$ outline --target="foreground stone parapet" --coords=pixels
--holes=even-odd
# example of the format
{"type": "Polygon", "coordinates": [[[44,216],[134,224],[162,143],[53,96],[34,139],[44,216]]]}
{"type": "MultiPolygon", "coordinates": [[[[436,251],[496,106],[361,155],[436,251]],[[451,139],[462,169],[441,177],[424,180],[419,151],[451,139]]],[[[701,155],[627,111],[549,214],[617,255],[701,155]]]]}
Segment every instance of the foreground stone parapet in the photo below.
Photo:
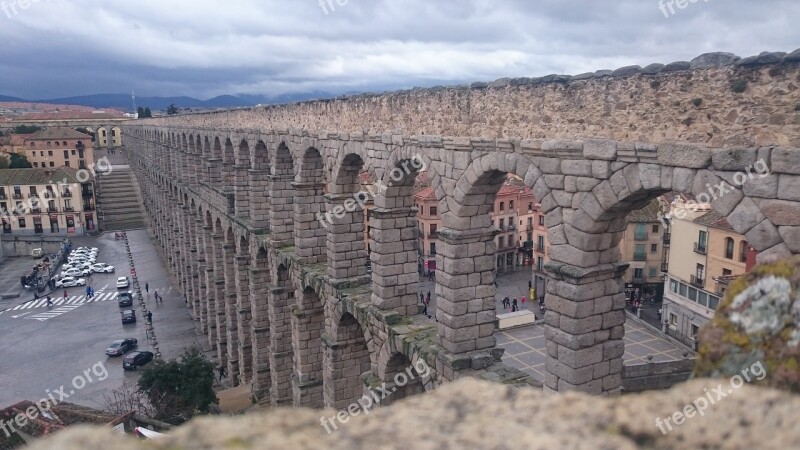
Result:
{"type": "Polygon", "coordinates": [[[701,332],[697,364],[694,371],[696,376],[735,376],[745,368],[761,362],[766,373],[763,384],[800,393],[800,371],[797,366],[800,359],[800,255],[789,259],[757,267],[747,276],[736,280],[731,286],[714,319],[701,332]]]}
{"type": "Polygon", "coordinates": [[[193,421],[159,440],[139,441],[116,434],[108,428],[80,427],[56,435],[53,439],[36,443],[31,450],[48,449],[218,449],[237,448],[279,449],[328,448],[332,449],[389,448],[440,449],[451,448],[589,449],[754,448],[800,448],[800,436],[791,425],[800,407],[800,398],[780,391],[745,385],[705,409],[702,416],[695,413],[675,424],[676,413],[702,398],[708,398],[707,391],[717,387],[721,380],[698,379],[669,390],[612,398],[601,398],[575,393],[550,397],[532,389],[518,389],[493,383],[465,380],[449,384],[428,395],[413,397],[387,408],[373,410],[368,416],[345,417],[347,424],[333,419],[336,429],[328,421],[329,434],[321,424],[321,417],[330,418],[336,413],[332,410],[283,409],[236,418],[205,418],[193,421]],[[664,434],[656,424],[657,418],[661,420],[664,434]],[[671,429],[663,424],[669,416],[671,429]]]}

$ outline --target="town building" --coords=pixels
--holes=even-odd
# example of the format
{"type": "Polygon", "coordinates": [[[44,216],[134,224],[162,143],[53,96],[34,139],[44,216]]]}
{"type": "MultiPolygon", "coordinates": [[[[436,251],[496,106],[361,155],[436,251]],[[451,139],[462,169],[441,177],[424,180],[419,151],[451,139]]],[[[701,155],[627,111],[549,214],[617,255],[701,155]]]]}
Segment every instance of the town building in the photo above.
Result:
{"type": "MultiPolygon", "coordinates": [[[[526,266],[532,266],[540,271],[544,279],[544,265],[547,261],[547,239],[544,216],[537,201],[530,188],[519,183],[512,179],[505,183],[495,197],[494,207],[491,213],[491,220],[494,226],[499,232],[495,239],[497,247],[496,266],[498,272],[514,271],[526,266]]],[[[418,210],[417,216],[418,220],[420,264],[423,271],[436,270],[436,254],[438,241],[437,230],[442,229],[442,219],[439,213],[439,204],[433,188],[427,186],[415,194],[415,205],[418,210]]]]}
{"type": "Polygon", "coordinates": [[[669,269],[665,281],[662,311],[662,328],[664,332],[691,346],[695,346],[700,328],[713,318],[730,281],[748,272],[751,267],[747,262],[754,260],[754,251],[743,236],[736,233],[724,217],[711,209],[709,204],[689,204],[678,200],[672,206],[669,217],[672,236],[681,237],[672,240],[669,256],[669,269]]]}
{"type": "Polygon", "coordinates": [[[645,299],[652,297],[654,301],[659,302],[663,296],[664,277],[663,273],[668,271],[668,259],[671,235],[665,223],[662,219],[664,205],[660,199],[654,199],[642,209],[634,211],[628,214],[627,219],[628,225],[619,244],[623,261],[629,262],[629,267],[624,276],[627,291],[629,295],[638,293],[640,298],[645,299]]]}
{"type": "Polygon", "coordinates": [[[78,177],[78,169],[66,167],[51,169],[10,169],[0,170],[0,220],[2,220],[2,233],[5,237],[19,235],[79,235],[96,230],[97,223],[93,179],[83,180],[78,177]]]}
{"type": "Polygon", "coordinates": [[[67,127],[53,127],[44,129],[35,133],[23,135],[12,135],[9,143],[3,146],[3,153],[17,153],[25,156],[34,168],[55,168],[63,166],[82,169],[87,169],[92,167],[94,163],[94,156],[91,136],[67,127]]]}

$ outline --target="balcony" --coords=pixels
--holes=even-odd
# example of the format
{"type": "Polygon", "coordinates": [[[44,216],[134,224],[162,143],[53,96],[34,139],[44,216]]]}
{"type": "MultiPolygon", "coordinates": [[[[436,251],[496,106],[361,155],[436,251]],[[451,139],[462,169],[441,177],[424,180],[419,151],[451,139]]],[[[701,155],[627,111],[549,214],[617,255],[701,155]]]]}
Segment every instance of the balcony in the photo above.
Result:
{"type": "Polygon", "coordinates": [[[30,212],[33,214],[40,214],[42,212],[41,208],[35,207],[33,208],[31,208],[30,212]]]}
{"type": "Polygon", "coordinates": [[[65,206],[64,209],[65,212],[74,212],[74,207],[70,206],[65,206]]]}
{"type": "Polygon", "coordinates": [[[664,233],[663,236],[663,243],[665,246],[669,246],[671,242],[671,233],[664,233]]]}
{"type": "Polygon", "coordinates": [[[635,232],[635,240],[638,241],[648,241],[649,239],[649,234],[646,232],[635,232]]]}
{"type": "Polygon", "coordinates": [[[7,195],[4,193],[0,193],[0,199],[5,200],[7,199],[7,195]]]}
{"type": "Polygon", "coordinates": [[[647,254],[645,253],[641,253],[635,252],[634,255],[634,261],[646,261],[647,259],[647,254]]]}
{"type": "Polygon", "coordinates": [[[83,208],[84,211],[94,211],[95,207],[92,205],[84,205],[83,208]]]}
{"type": "Polygon", "coordinates": [[[22,199],[23,197],[21,193],[17,193],[13,194],[13,199],[22,199]]]}
{"type": "Polygon", "coordinates": [[[58,208],[56,207],[49,207],[48,206],[47,211],[51,213],[56,213],[58,212],[58,208]]]}
{"type": "Polygon", "coordinates": [[[692,275],[690,278],[690,284],[696,287],[703,288],[704,288],[704,284],[705,280],[702,278],[697,277],[696,275],[692,275]]]}
{"type": "Polygon", "coordinates": [[[694,252],[699,254],[706,255],[707,253],[707,248],[705,244],[694,243],[694,252]]]}
{"type": "Polygon", "coordinates": [[[63,197],[70,198],[72,197],[72,195],[71,191],[64,191],[62,194],[63,197]]]}
{"type": "Polygon", "coordinates": [[[667,263],[662,263],[661,266],[661,272],[665,273],[668,272],[669,266],[669,264],[667,263]]]}
{"type": "Polygon", "coordinates": [[[437,239],[438,237],[437,233],[435,232],[428,234],[427,237],[429,239],[437,239]]]}
{"type": "Polygon", "coordinates": [[[90,198],[94,196],[94,192],[90,190],[82,190],[82,197],[85,198],[90,198]]]}

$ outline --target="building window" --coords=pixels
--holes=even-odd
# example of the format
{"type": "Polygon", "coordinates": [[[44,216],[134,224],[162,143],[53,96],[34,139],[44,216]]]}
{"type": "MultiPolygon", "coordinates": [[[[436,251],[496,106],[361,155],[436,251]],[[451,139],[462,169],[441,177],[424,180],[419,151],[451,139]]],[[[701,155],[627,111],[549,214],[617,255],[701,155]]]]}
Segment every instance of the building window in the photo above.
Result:
{"type": "Polygon", "coordinates": [[[734,250],[735,244],[733,239],[729,237],[725,238],[725,258],[729,259],[733,259],[734,254],[734,250]]]}
{"type": "Polygon", "coordinates": [[[68,150],[64,150],[63,152],[64,154],[64,159],[68,159],[69,157],[69,152],[68,150]]]}
{"type": "Polygon", "coordinates": [[[50,167],[55,167],[55,165],[53,161],[50,161],[49,164],[50,167]]]}
{"type": "Polygon", "coordinates": [[[634,260],[637,261],[645,261],[646,259],[646,249],[644,244],[636,244],[635,247],[634,256],[634,260]]]}
{"type": "Polygon", "coordinates": [[[514,207],[514,201],[512,200],[513,201],[509,201],[509,211],[513,211],[514,207]]]}
{"type": "Polygon", "coordinates": [[[51,141],[47,141],[47,145],[48,147],[51,146],[51,141]]]}
{"type": "Polygon", "coordinates": [[[747,241],[741,241],[739,247],[740,247],[739,256],[739,260],[744,263],[747,262],[748,245],[747,241]]]}
{"type": "Polygon", "coordinates": [[[539,215],[539,224],[540,226],[544,226],[545,224],[545,216],[543,215],[539,215]]]}
{"type": "Polygon", "coordinates": [[[5,219],[2,219],[2,224],[3,232],[4,234],[8,234],[12,232],[11,225],[11,223],[5,219]]]}
{"type": "Polygon", "coordinates": [[[717,309],[721,298],[713,296],[709,296],[709,308],[715,310],[717,309]]]}
{"type": "Polygon", "coordinates": [[[38,162],[33,162],[32,165],[34,168],[38,168],[38,162]]]}
{"type": "Polygon", "coordinates": [[[502,236],[498,238],[499,244],[499,248],[501,249],[505,248],[505,238],[506,237],[502,236]]]}
{"type": "Polygon", "coordinates": [[[499,211],[502,212],[503,212],[505,208],[505,204],[504,202],[500,202],[499,205],[499,211]]]}
{"type": "Polygon", "coordinates": [[[528,212],[532,212],[533,210],[533,204],[532,202],[528,204],[528,212]]]}
{"type": "Polygon", "coordinates": [[[504,229],[505,225],[505,219],[501,219],[503,218],[499,219],[499,229],[502,230],[504,229]]]}
{"type": "Polygon", "coordinates": [[[542,235],[538,235],[537,238],[537,250],[540,251],[544,251],[545,244],[544,243],[544,236],[542,235]]]}
{"type": "Polygon", "coordinates": [[[436,207],[430,207],[430,216],[434,217],[438,215],[438,208],[436,207]]]}
{"type": "Polygon", "coordinates": [[[635,223],[635,240],[639,241],[648,240],[648,235],[646,227],[646,224],[641,223],[637,223],[636,225],[635,223]]]}
{"type": "Polygon", "coordinates": [[[699,328],[697,325],[693,324],[691,324],[691,338],[696,341],[699,333],[699,328]]]}
{"type": "Polygon", "coordinates": [[[74,156],[76,155],[76,150],[72,149],[74,150],[71,150],[71,155],[74,156]]]}
{"type": "Polygon", "coordinates": [[[678,293],[678,283],[676,280],[672,279],[670,279],[670,291],[676,294],[678,293]]]}
{"type": "Polygon", "coordinates": [[[51,150],[48,151],[48,156],[52,157],[53,155],[53,151],[51,150]]]}
{"type": "Polygon", "coordinates": [[[707,232],[705,231],[699,231],[698,240],[698,248],[705,252],[706,247],[707,243],[707,232]]]}
{"type": "Polygon", "coordinates": [[[659,231],[659,225],[652,225],[652,232],[654,233],[658,233],[659,231]]]}
{"type": "Polygon", "coordinates": [[[677,329],[677,317],[674,313],[670,313],[669,316],[669,320],[668,322],[670,329],[675,330],[677,329]]]}
{"type": "Polygon", "coordinates": [[[20,228],[26,228],[26,224],[25,219],[24,217],[20,217],[18,220],[19,229],[20,228]]]}
{"type": "Polygon", "coordinates": [[[649,267],[649,276],[650,278],[654,278],[657,277],[657,268],[655,267],[649,267]]]}
{"type": "Polygon", "coordinates": [[[29,186],[30,196],[35,196],[37,195],[37,191],[36,186],[29,186]]]}
{"type": "Polygon", "coordinates": [[[537,260],[537,269],[538,271],[542,271],[543,269],[544,258],[542,257],[538,257],[537,260]]]}
{"type": "Polygon", "coordinates": [[[69,160],[65,160],[64,165],[67,167],[72,167],[70,166],[70,162],[69,160]]]}
{"type": "Polygon", "coordinates": [[[651,244],[651,250],[650,248],[651,253],[657,253],[658,251],[658,244],[651,244]]]}
{"type": "Polygon", "coordinates": [[[642,268],[635,268],[634,271],[634,279],[640,280],[644,278],[644,272],[642,268]]]}
{"type": "Polygon", "coordinates": [[[428,237],[435,238],[436,236],[437,228],[437,224],[430,224],[430,236],[428,237]]]}
{"type": "Polygon", "coordinates": [[[436,243],[432,242],[430,244],[430,255],[432,256],[436,255],[436,243]]]}

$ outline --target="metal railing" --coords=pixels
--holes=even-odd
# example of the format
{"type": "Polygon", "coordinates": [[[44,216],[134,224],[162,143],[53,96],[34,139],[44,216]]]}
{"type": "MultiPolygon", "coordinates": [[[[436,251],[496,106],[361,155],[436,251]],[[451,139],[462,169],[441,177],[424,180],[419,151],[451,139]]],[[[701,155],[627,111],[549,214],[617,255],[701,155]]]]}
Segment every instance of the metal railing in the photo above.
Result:
{"type": "Polygon", "coordinates": [[[704,282],[705,282],[704,278],[700,278],[693,274],[690,278],[690,282],[693,286],[703,288],[704,286],[704,282]]]}
{"type": "Polygon", "coordinates": [[[705,244],[702,245],[698,243],[694,243],[694,252],[705,255],[707,254],[707,248],[705,244]]]}

